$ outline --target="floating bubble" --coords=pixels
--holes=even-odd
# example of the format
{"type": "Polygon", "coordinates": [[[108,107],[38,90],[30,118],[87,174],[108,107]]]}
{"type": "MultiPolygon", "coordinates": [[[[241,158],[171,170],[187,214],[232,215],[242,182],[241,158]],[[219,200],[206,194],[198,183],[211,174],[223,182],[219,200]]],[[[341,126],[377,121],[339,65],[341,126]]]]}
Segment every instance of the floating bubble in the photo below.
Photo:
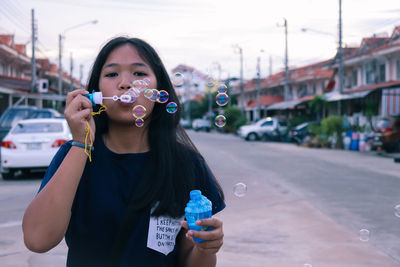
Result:
{"type": "Polygon", "coordinates": [[[245,196],[247,192],[247,188],[246,184],[239,182],[241,183],[237,183],[233,188],[233,190],[234,194],[238,197],[242,197],[245,196]]]}
{"type": "Polygon", "coordinates": [[[218,115],[217,117],[216,115],[215,121],[215,125],[218,127],[224,127],[226,124],[226,117],[223,115],[218,115]]]}
{"type": "Polygon", "coordinates": [[[144,106],[140,105],[135,105],[137,106],[133,107],[132,112],[134,117],[136,118],[140,118],[140,119],[144,117],[146,114],[146,108],[144,106]]]}
{"type": "Polygon", "coordinates": [[[184,75],[182,73],[178,72],[177,72],[173,74],[172,79],[172,83],[176,86],[182,86],[184,82],[184,75]]]}
{"type": "Polygon", "coordinates": [[[140,91],[144,90],[148,87],[148,83],[143,80],[134,80],[132,84],[133,88],[140,91]]]}
{"type": "Polygon", "coordinates": [[[150,84],[150,79],[148,78],[144,78],[143,81],[146,85],[147,88],[150,84]]]}
{"type": "Polygon", "coordinates": [[[168,92],[164,90],[160,90],[159,93],[157,101],[160,103],[166,103],[168,101],[169,97],[169,96],[168,92]]]}
{"type": "Polygon", "coordinates": [[[169,102],[166,106],[166,111],[171,114],[176,113],[178,107],[176,103],[174,102],[169,102]]]}
{"type": "Polygon", "coordinates": [[[138,127],[142,127],[144,124],[144,120],[140,118],[137,118],[135,121],[135,125],[138,127]]]}
{"type": "Polygon", "coordinates": [[[159,95],[159,91],[156,89],[152,89],[152,94],[149,99],[154,102],[157,101],[159,95]]]}
{"type": "Polygon", "coordinates": [[[225,94],[223,93],[227,93],[227,86],[225,84],[221,84],[219,85],[217,91],[218,89],[218,93],[225,94]]]}
{"type": "Polygon", "coordinates": [[[137,92],[132,89],[129,89],[125,94],[130,96],[131,98],[130,102],[127,103],[132,103],[136,101],[136,100],[139,95],[137,92]]]}
{"type": "Polygon", "coordinates": [[[144,92],[144,96],[149,99],[151,98],[153,94],[153,90],[151,89],[146,89],[144,92]]]}
{"type": "Polygon", "coordinates": [[[216,99],[216,103],[220,106],[224,106],[228,103],[229,97],[226,93],[219,93],[218,95],[217,93],[216,99]]]}
{"type": "Polygon", "coordinates": [[[399,204],[395,206],[395,216],[400,218],[400,204],[399,204]]]}
{"type": "Polygon", "coordinates": [[[359,233],[359,236],[360,240],[365,242],[369,240],[370,236],[370,231],[366,229],[361,229],[359,233]]]}

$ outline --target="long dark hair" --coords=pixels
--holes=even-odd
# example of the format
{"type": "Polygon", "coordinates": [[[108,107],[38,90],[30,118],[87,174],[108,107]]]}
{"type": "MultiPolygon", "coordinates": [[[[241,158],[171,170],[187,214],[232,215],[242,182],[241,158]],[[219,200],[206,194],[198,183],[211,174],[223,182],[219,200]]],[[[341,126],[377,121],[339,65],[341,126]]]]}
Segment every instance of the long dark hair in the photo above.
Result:
{"type": "MultiPolygon", "coordinates": [[[[146,42],[138,38],[118,37],[107,42],[99,53],[93,65],[88,84],[89,90],[99,91],[99,81],[101,70],[110,53],[116,48],[125,44],[129,44],[136,48],[140,56],[149,64],[156,76],[158,89],[168,91],[170,100],[178,104],[178,111],[172,115],[165,111],[165,104],[156,103],[153,109],[148,126],[148,137],[152,164],[134,192],[129,205],[129,212],[136,212],[148,209],[158,203],[157,208],[153,211],[153,216],[166,215],[173,217],[181,217],[184,213],[184,208],[189,198],[189,191],[196,188],[206,190],[207,179],[210,174],[223,200],[224,198],[223,191],[201,155],[179,123],[181,116],[181,107],[177,96],[168,74],[160,58],[154,49],[146,42]]],[[[104,112],[95,117],[96,127],[96,135],[99,136],[108,131],[108,116],[104,112]]],[[[205,196],[210,192],[204,192],[205,196]]]]}

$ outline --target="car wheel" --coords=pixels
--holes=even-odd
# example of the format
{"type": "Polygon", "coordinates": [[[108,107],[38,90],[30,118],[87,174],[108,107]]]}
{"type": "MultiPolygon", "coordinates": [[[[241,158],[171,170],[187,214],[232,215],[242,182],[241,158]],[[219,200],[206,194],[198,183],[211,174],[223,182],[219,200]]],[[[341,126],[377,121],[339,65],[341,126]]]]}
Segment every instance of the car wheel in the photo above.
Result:
{"type": "Polygon", "coordinates": [[[254,133],[250,133],[249,135],[248,133],[247,140],[250,141],[256,141],[257,139],[257,135],[254,133]]]}
{"type": "Polygon", "coordinates": [[[3,180],[10,180],[14,178],[14,171],[11,170],[7,173],[2,173],[3,180]]]}

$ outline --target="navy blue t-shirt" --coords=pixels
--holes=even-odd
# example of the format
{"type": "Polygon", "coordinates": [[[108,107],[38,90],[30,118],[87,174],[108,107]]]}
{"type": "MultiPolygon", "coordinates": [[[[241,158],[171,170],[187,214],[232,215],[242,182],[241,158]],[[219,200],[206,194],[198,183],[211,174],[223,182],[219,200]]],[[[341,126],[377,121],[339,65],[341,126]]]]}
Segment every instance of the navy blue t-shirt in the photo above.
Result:
{"type": "MultiPolygon", "coordinates": [[[[72,267],[104,266],[109,254],[132,192],[143,174],[150,158],[150,152],[134,154],[118,154],[111,151],[105,146],[101,138],[96,138],[92,155],[92,162],[87,161],[82,177],[77,190],[72,208],[72,213],[65,239],[69,249],[68,251],[67,266],[72,267]]],[[[120,262],[120,266],[138,267],[147,266],[168,267],[177,266],[179,244],[173,240],[179,232],[178,223],[184,218],[176,219],[165,217],[154,218],[150,216],[150,210],[138,214],[136,224],[128,241],[120,262]]],[[[44,177],[39,191],[47,184],[58,168],[71,147],[72,143],[68,142],[61,147],[53,159],[44,177]]],[[[225,204],[221,198],[216,186],[210,175],[205,189],[206,195],[213,203],[213,215],[225,208],[225,204]]]]}

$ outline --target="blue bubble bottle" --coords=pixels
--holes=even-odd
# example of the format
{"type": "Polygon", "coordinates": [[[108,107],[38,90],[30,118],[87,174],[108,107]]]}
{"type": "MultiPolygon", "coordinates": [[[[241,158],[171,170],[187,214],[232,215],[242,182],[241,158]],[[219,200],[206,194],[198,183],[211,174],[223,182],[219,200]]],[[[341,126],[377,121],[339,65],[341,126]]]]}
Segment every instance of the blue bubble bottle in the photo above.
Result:
{"type": "MultiPolygon", "coordinates": [[[[187,204],[185,211],[185,216],[190,230],[199,231],[208,231],[212,229],[212,227],[204,226],[200,226],[196,224],[196,221],[201,219],[212,218],[212,202],[202,195],[200,190],[192,190],[190,193],[190,200],[187,204]]],[[[194,241],[198,243],[206,240],[193,237],[194,241]]]]}

